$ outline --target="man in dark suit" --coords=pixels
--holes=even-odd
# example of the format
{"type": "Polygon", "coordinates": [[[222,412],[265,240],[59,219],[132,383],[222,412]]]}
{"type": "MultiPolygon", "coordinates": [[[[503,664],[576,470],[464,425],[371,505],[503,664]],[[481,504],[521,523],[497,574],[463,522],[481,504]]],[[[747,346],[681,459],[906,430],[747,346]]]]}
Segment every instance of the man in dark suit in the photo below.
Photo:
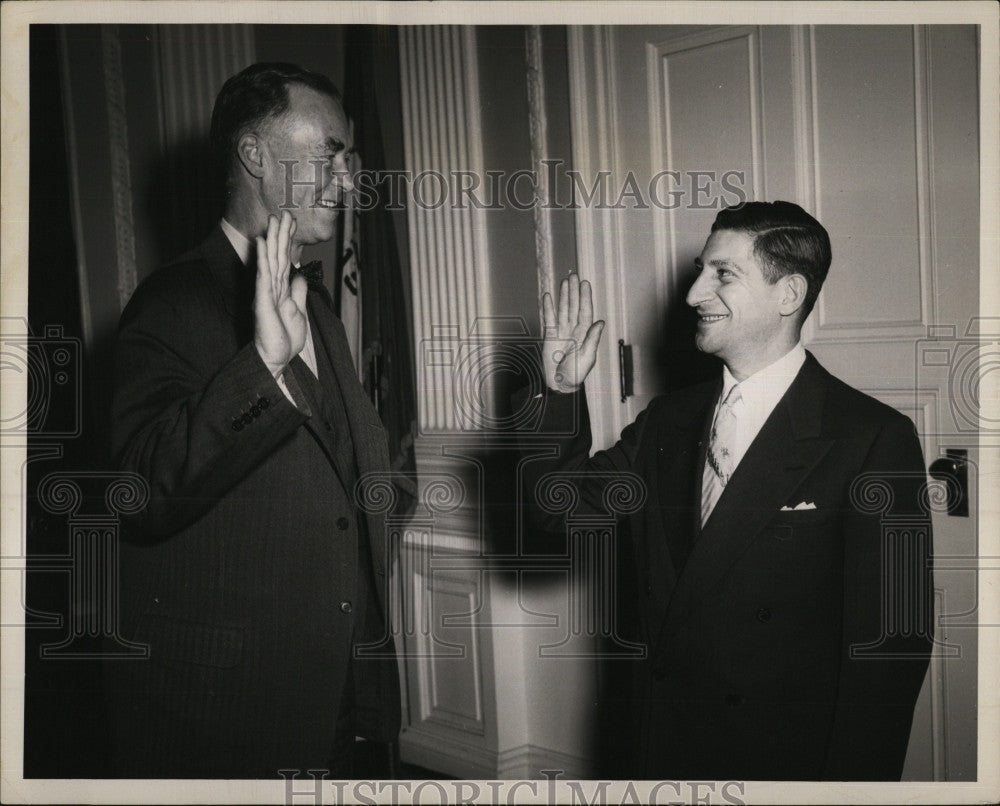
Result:
{"type": "Polygon", "coordinates": [[[602,509],[601,491],[610,471],[635,473],[645,487],[645,503],[629,520],[638,617],[634,636],[649,649],[614,704],[633,716],[635,769],[619,769],[621,776],[671,779],[898,780],[903,767],[913,710],[926,671],[932,639],[931,539],[921,449],[909,419],[833,377],[801,346],[800,331],[832,262],[828,234],[816,220],[795,204],[754,202],[720,211],[697,265],[699,273],[686,299],[697,312],[697,348],[723,360],[719,379],[655,398],[613,447],[590,456],[591,440],[582,383],[593,366],[604,322],[594,322],[590,286],[573,276],[562,282],[557,313],[550,296],[544,297],[546,396],[542,431],[576,416],[580,433],[561,440],[559,457],[525,464],[529,492],[543,490],[547,473],[593,471],[574,477],[584,505],[602,509]]]}
{"type": "Polygon", "coordinates": [[[121,553],[121,627],[125,638],[149,645],[149,659],[115,662],[110,686],[115,708],[115,758],[119,775],[134,777],[277,778],[280,770],[330,769],[333,777],[349,777],[356,734],[381,742],[394,740],[400,726],[399,677],[391,646],[377,658],[354,650],[385,635],[387,555],[383,521],[360,511],[353,495],[359,477],[388,469],[387,434],[357,380],[344,331],[321,284],[296,272],[302,247],[332,238],[345,193],[353,189],[346,162],[351,145],[349,124],[335,87],[324,77],[287,64],[255,64],[225,82],[213,109],[212,140],[228,179],[224,218],[201,245],[142,282],[123,314],[116,348],[113,448],[119,467],[140,474],[149,482],[150,503],[127,530],[121,553]]]}

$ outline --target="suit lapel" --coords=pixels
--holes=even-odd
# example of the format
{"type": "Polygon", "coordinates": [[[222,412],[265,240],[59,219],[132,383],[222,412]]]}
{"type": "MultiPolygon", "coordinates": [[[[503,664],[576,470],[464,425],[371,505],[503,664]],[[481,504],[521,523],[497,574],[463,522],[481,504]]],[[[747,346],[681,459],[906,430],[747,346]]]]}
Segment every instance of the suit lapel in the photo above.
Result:
{"type": "MultiPolygon", "coordinates": [[[[334,374],[342,397],[354,447],[359,480],[367,473],[377,472],[386,473],[389,467],[387,435],[379,417],[358,380],[342,324],[332,311],[324,298],[317,293],[310,293],[307,302],[310,319],[315,325],[313,331],[314,339],[318,338],[329,361],[329,368],[334,374]]],[[[377,584],[382,596],[385,577],[378,572],[385,572],[387,560],[385,545],[385,515],[366,513],[377,584]]],[[[327,380],[326,393],[330,394],[331,386],[327,380]]],[[[321,368],[319,380],[325,379],[321,368]]]]}
{"type": "MultiPolygon", "coordinates": [[[[357,379],[342,324],[320,292],[308,293],[307,305],[314,340],[321,340],[323,350],[317,350],[317,364],[322,351],[326,354],[325,366],[319,366],[319,383],[330,382],[324,370],[334,373],[340,388],[353,443],[359,477],[371,472],[386,472],[389,467],[388,445],[385,429],[357,379]]],[[[252,304],[254,291],[254,270],[244,265],[220,226],[216,226],[201,246],[200,250],[216,286],[225,309],[233,319],[238,343],[243,345],[253,334],[252,304]]],[[[366,514],[379,597],[384,601],[387,558],[385,544],[385,514],[366,514]]],[[[318,431],[320,418],[311,417],[306,420],[306,426],[325,449],[342,481],[351,478],[341,458],[330,455],[324,435],[318,431]]],[[[317,383],[299,356],[292,363],[310,383],[317,383]]],[[[347,487],[348,494],[353,497],[354,490],[347,487]]],[[[323,390],[329,393],[329,384],[323,390]]]]}
{"type": "Polygon", "coordinates": [[[667,545],[670,549],[670,577],[664,581],[669,598],[683,565],[675,555],[677,551],[685,552],[697,533],[689,516],[692,497],[700,494],[700,478],[696,472],[704,453],[706,411],[710,413],[712,403],[722,385],[707,384],[695,390],[680,410],[674,413],[670,422],[664,424],[658,437],[659,453],[657,465],[657,478],[651,480],[652,489],[662,496],[662,505],[656,509],[663,520],[658,531],[655,524],[650,524],[648,535],[668,534],[667,545]]]}
{"type": "MultiPolygon", "coordinates": [[[[318,380],[301,356],[297,356],[290,362],[289,366],[294,374],[313,414],[305,420],[304,425],[326,454],[339,478],[342,486],[349,496],[353,494],[353,488],[356,478],[351,456],[345,455],[327,429],[327,417],[329,413],[323,411],[323,396],[327,399],[328,405],[337,405],[337,401],[333,396],[336,392],[320,381],[332,373],[321,351],[316,349],[318,380]]],[[[313,328],[314,343],[316,338],[313,328]]]]}
{"type": "MultiPolygon", "coordinates": [[[[367,436],[364,429],[373,426],[382,428],[381,422],[358,379],[342,324],[322,298],[316,293],[309,293],[307,304],[310,320],[315,324],[312,330],[314,340],[318,339],[329,361],[328,367],[336,379],[335,385],[320,372],[320,382],[324,384],[324,391],[342,395],[353,440],[364,440],[367,436]]],[[[362,466],[364,461],[359,454],[359,471],[365,472],[362,466]]]]}
{"type": "MultiPolygon", "coordinates": [[[[832,440],[820,437],[826,387],[823,370],[810,354],[796,379],[763,426],[741,461],[696,542],[669,604],[659,645],[680,625],[681,616],[693,599],[714,589],[729,570],[831,447],[832,440]]],[[[699,500],[694,502],[695,518],[699,518],[702,463],[693,470],[698,476],[697,488],[699,500]]]]}
{"type": "Polygon", "coordinates": [[[200,250],[218,290],[223,304],[228,314],[234,318],[241,337],[252,335],[252,305],[254,290],[254,267],[244,265],[223,231],[221,226],[217,225],[202,244],[200,250]]]}

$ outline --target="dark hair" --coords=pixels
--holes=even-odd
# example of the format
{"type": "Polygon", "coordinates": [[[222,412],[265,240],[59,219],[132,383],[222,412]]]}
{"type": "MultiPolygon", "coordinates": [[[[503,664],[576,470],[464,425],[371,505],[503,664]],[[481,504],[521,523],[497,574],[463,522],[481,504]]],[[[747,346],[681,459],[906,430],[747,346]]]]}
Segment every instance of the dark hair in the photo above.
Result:
{"type": "Polygon", "coordinates": [[[832,258],[829,235],[821,224],[798,205],[786,201],[764,202],[755,201],[725,208],[718,213],[711,230],[737,230],[754,236],[754,253],[761,259],[765,279],[772,284],[782,277],[799,273],[806,279],[808,286],[803,306],[802,322],[812,309],[828,272],[832,258]]]}
{"type": "Polygon", "coordinates": [[[283,114],[289,107],[288,87],[292,84],[302,85],[339,101],[342,97],[335,85],[325,76],[288,63],[255,63],[225,81],[216,99],[211,119],[210,140],[216,167],[222,177],[228,179],[234,161],[239,140],[245,133],[283,114]]]}

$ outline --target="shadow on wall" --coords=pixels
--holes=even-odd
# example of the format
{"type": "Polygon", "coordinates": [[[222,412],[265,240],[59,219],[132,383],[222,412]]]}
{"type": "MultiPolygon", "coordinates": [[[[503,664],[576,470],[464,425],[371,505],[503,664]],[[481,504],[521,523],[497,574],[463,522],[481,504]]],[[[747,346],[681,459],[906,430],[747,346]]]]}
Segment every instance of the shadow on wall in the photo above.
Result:
{"type": "MultiPolygon", "coordinates": [[[[624,658],[619,642],[631,645],[643,643],[635,557],[626,519],[617,524],[614,594],[615,637],[597,635],[597,646],[609,660],[594,660],[598,696],[592,725],[593,734],[578,744],[593,748],[594,776],[622,780],[640,775],[642,738],[639,731],[649,678],[646,662],[624,658]]],[[[517,426],[498,429],[494,438],[485,432],[476,459],[483,475],[484,549],[489,554],[510,556],[520,548],[524,570],[534,567],[541,555],[548,555],[555,563],[568,552],[569,541],[564,520],[562,531],[544,531],[537,517],[531,517],[518,500],[518,467],[524,457],[558,447],[559,441],[533,433],[529,425],[516,450],[509,439],[517,426]],[[519,528],[523,530],[524,542],[519,548],[515,540],[519,528]]],[[[718,377],[719,360],[699,352],[694,345],[695,312],[685,303],[686,292],[695,279],[693,271],[682,278],[682,290],[664,311],[654,340],[658,377],[651,380],[661,392],[668,392],[718,377]]],[[[518,420],[519,389],[541,380],[529,372],[512,370],[519,362],[496,359],[509,370],[491,375],[498,414],[495,421],[513,423],[518,420]]],[[[524,576],[532,581],[523,590],[529,598],[543,588],[568,584],[566,574],[541,575],[528,573],[524,576]]],[[[582,699],[573,706],[589,712],[596,704],[582,699]]],[[[533,491],[525,489],[521,493],[528,509],[533,491]]]]}
{"type": "Polygon", "coordinates": [[[185,139],[172,146],[156,164],[144,185],[137,190],[137,206],[150,225],[157,261],[153,267],[143,267],[149,272],[201,243],[222,215],[224,200],[222,173],[215,164],[209,146],[204,137],[185,139]]]}
{"type": "Polygon", "coordinates": [[[652,384],[662,392],[676,390],[715,378],[721,370],[721,363],[716,357],[697,351],[694,340],[697,318],[695,311],[684,301],[688,291],[696,279],[696,271],[693,267],[696,254],[679,256],[678,267],[691,267],[681,273],[678,293],[669,301],[663,314],[659,319],[660,327],[655,335],[655,366],[658,373],[652,384]]]}

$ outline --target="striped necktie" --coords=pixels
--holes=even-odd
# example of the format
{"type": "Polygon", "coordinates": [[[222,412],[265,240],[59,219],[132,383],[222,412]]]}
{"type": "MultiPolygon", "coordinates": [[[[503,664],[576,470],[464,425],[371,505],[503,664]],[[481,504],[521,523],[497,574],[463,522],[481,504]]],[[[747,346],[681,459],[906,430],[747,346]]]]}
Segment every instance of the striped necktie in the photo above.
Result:
{"type": "Polygon", "coordinates": [[[737,433],[737,409],[742,399],[738,383],[731,388],[719,409],[711,430],[703,477],[702,494],[701,522],[704,526],[735,469],[734,452],[737,433]]]}

